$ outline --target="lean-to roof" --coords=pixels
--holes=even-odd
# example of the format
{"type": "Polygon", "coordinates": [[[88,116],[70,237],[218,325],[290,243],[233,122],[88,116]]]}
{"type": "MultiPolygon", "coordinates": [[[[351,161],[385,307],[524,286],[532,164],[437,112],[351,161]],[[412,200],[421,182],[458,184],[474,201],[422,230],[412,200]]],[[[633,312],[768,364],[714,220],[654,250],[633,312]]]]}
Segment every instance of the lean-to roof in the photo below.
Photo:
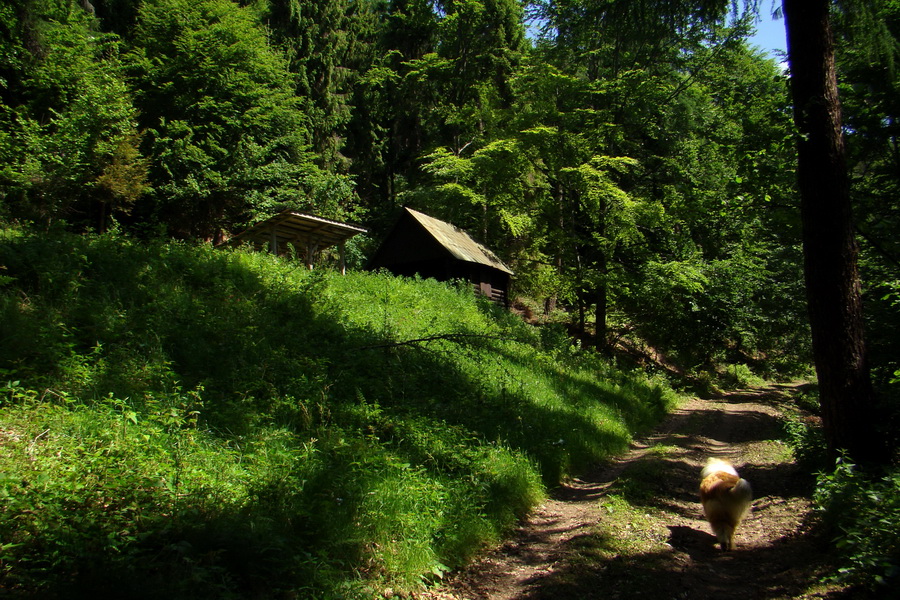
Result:
{"type": "Polygon", "coordinates": [[[248,242],[261,245],[271,243],[274,234],[278,247],[283,247],[287,243],[297,243],[305,247],[311,244],[316,245],[319,250],[331,246],[340,244],[357,234],[368,232],[365,228],[294,211],[286,210],[256,224],[228,240],[226,244],[232,245],[248,242]]]}
{"type": "Polygon", "coordinates": [[[447,250],[456,258],[463,261],[478,263],[492,267],[512,275],[512,270],[508,267],[491,251],[482,245],[476,242],[464,231],[452,225],[406,207],[407,212],[419,223],[447,250]]]}

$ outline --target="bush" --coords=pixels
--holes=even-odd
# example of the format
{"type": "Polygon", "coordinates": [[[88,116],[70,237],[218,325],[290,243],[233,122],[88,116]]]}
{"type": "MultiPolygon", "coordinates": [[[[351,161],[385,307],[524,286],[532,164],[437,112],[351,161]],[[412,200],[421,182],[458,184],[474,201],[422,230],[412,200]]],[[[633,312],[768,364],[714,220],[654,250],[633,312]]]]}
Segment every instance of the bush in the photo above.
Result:
{"type": "Polygon", "coordinates": [[[790,448],[795,460],[804,467],[807,472],[814,472],[827,468],[828,462],[827,447],[823,431],[820,425],[805,419],[799,415],[787,413],[781,422],[784,439],[790,448]]]}
{"type": "Polygon", "coordinates": [[[744,364],[726,364],[721,366],[721,374],[719,378],[720,384],[730,389],[745,388],[755,386],[761,386],[765,384],[764,379],[760,376],[752,371],[748,365],[744,364]]]}
{"type": "Polygon", "coordinates": [[[836,534],[835,540],[842,562],[836,578],[843,581],[886,592],[897,585],[897,578],[900,573],[900,471],[894,470],[879,478],[868,477],[844,459],[839,459],[833,472],[820,474],[814,497],[817,507],[823,514],[826,522],[836,534]]]}

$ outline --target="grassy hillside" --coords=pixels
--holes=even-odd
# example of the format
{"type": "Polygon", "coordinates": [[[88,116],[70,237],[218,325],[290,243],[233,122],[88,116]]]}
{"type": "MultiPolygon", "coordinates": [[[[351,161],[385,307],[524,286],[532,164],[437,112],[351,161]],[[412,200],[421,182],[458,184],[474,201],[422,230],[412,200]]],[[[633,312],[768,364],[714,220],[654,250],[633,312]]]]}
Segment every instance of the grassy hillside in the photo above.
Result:
{"type": "Polygon", "coordinates": [[[19,230],[0,231],[0,571],[0,593],[46,597],[249,598],[370,596],[383,585],[410,588],[440,577],[498,539],[563,477],[626,446],[633,433],[652,425],[674,400],[671,390],[637,372],[621,372],[592,354],[576,351],[558,329],[534,329],[494,306],[438,282],[402,280],[387,275],[310,272],[264,254],[169,243],[139,243],[115,234],[94,237],[33,235],[19,230]]]}

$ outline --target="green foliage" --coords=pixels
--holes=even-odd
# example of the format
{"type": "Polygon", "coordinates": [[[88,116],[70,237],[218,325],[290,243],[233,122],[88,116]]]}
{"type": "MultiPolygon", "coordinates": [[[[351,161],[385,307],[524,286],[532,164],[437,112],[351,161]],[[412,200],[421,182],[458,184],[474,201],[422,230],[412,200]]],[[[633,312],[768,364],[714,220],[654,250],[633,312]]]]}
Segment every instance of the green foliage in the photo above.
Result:
{"type": "Polygon", "coordinates": [[[834,530],[836,545],[843,562],[835,579],[864,586],[885,595],[895,585],[900,568],[900,473],[893,469],[878,477],[860,472],[856,466],[840,458],[833,471],[820,474],[814,498],[827,523],[834,530]]]}
{"type": "Polygon", "coordinates": [[[811,473],[828,467],[828,455],[822,426],[796,415],[789,415],[783,420],[782,425],[785,440],[790,448],[795,460],[811,473]]]}
{"type": "MultiPolygon", "coordinates": [[[[155,582],[177,581],[175,595],[256,588],[276,567],[289,586],[331,591],[338,571],[410,582],[437,577],[495,539],[554,482],[620,447],[669,404],[664,385],[622,372],[572,344],[565,327],[577,324],[588,341],[587,311],[596,311],[598,337],[606,325],[644,340],[682,367],[722,373],[737,386],[763,376],[803,373],[810,361],[793,178],[793,134],[784,73],[742,43],[746,19],[726,19],[722,2],[671,3],[659,11],[638,3],[388,0],[176,0],[30,1],[0,4],[0,219],[36,223],[53,232],[46,240],[20,230],[3,231],[0,242],[0,370],[4,410],[16,414],[34,452],[52,442],[101,447],[114,437],[100,430],[56,436],[82,420],[123,424],[120,445],[136,454],[143,435],[159,460],[155,468],[177,491],[124,478],[119,496],[158,504],[173,524],[162,534],[148,515],[146,542],[91,547],[115,567],[117,555],[149,561],[155,582]],[[337,219],[368,220],[376,240],[402,201],[455,223],[489,244],[516,272],[514,292],[556,324],[534,331],[440,283],[399,281],[384,274],[336,278],[263,256],[160,241],[139,244],[115,230],[210,240],[287,206],[337,219]],[[188,465],[200,448],[233,457],[214,468],[226,473],[207,488],[230,500],[215,507],[195,487],[188,465]],[[56,405],[51,431],[30,421],[31,407],[56,405]],[[65,224],[113,234],[79,239],[55,234],[65,224]],[[525,39],[525,18],[539,16],[540,35],[525,39]]],[[[852,164],[874,374],[888,414],[895,413],[898,368],[896,243],[896,69],[890,36],[897,31],[896,2],[875,2],[864,10],[835,13],[846,130],[852,164]],[[867,23],[882,34],[878,44],[863,43],[867,23]]],[[[72,548],[66,573],[89,573],[89,558],[37,526],[50,542],[6,548],[1,565],[25,574],[20,586],[36,586],[52,568],[24,563],[25,549],[72,548]]],[[[36,485],[22,491],[45,488],[60,531],[90,537],[64,519],[99,506],[80,500],[78,512],[63,506],[66,492],[36,485]]],[[[798,456],[815,455],[814,430],[788,425],[798,456]]],[[[352,264],[365,264],[364,241],[348,248],[352,264]]],[[[104,536],[124,522],[111,510],[104,536]]]]}
{"type": "Polygon", "coordinates": [[[752,371],[748,365],[740,363],[738,364],[725,364],[721,366],[721,380],[722,384],[730,388],[735,389],[757,387],[763,387],[766,383],[764,379],[752,371]]]}
{"type": "Polygon", "coordinates": [[[353,194],[344,178],[321,170],[308,152],[310,137],[304,99],[296,95],[286,58],[270,44],[253,11],[226,0],[190,2],[183,0],[155,0],[141,5],[133,50],[129,55],[143,127],[149,132],[145,144],[152,159],[153,210],[174,230],[210,238],[222,229],[235,229],[247,224],[248,219],[285,205],[315,205],[323,216],[336,217],[353,194]],[[297,197],[303,193],[310,198],[303,204],[297,197]]]}
{"type": "Polygon", "coordinates": [[[820,412],[820,404],[817,386],[806,384],[796,388],[793,392],[792,397],[793,408],[785,412],[781,422],[782,438],[789,448],[796,462],[802,466],[806,472],[814,473],[826,470],[830,467],[830,459],[821,420],[817,416],[820,412]]]}
{"type": "Polygon", "coordinates": [[[292,0],[287,2],[269,1],[256,3],[264,10],[260,20],[286,51],[290,72],[295,74],[297,95],[305,99],[305,114],[317,165],[338,169],[347,158],[340,155],[342,138],[334,133],[343,129],[350,117],[351,107],[347,105],[347,99],[359,73],[354,67],[369,60],[369,37],[373,35],[369,3],[343,0],[319,0],[302,2],[292,0]]]}
{"type": "Polygon", "coordinates": [[[75,213],[75,220],[102,229],[109,214],[126,214],[144,188],[144,164],[134,148],[137,137],[136,114],[119,56],[120,43],[116,36],[96,32],[94,20],[80,10],[63,10],[51,3],[35,2],[30,5],[26,22],[14,28],[22,37],[6,50],[19,58],[16,94],[6,94],[0,104],[0,154],[3,166],[0,170],[0,192],[13,216],[51,224],[75,213]],[[128,186],[122,185],[123,172],[128,172],[128,186]]]}
{"type": "Polygon", "coordinates": [[[105,593],[113,589],[137,597],[215,597],[283,593],[349,598],[382,581],[406,590],[437,579],[503,537],[562,478],[627,447],[632,435],[654,423],[674,400],[664,383],[617,370],[594,354],[578,352],[557,335],[542,334],[487,301],[474,298],[468,287],[377,274],[316,272],[266,254],[169,242],[139,243],[117,232],[94,236],[42,235],[7,229],[0,238],[0,260],[5,278],[0,290],[0,339],[18,341],[0,345],[1,482],[2,585],[24,593],[105,593]]]}
{"type": "Polygon", "coordinates": [[[609,342],[606,329],[626,328],[691,367],[712,361],[747,362],[766,374],[795,370],[807,359],[795,225],[790,120],[784,79],[776,66],[743,45],[744,20],[724,26],[723,4],[672,4],[670,14],[617,2],[601,4],[473,0],[462,2],[343,0],[233,2],[229,0],[106,0],[98,4],[29,0],[19,11],[4,7],[0,20],[0,216],[101,231],[113,226],[147,235],[163,232],[179,238],[216,240],[284,207],[367,224],[378,240],[402,202],[470,231],[515,270],[514,293],[575,323],[584,341],[609,342]],[[537,15],[543,27],[536,39],[525,38],[525,24],[537,15]],[[586,321],[589,310],[596,313],[595,332],[586,321]]]}

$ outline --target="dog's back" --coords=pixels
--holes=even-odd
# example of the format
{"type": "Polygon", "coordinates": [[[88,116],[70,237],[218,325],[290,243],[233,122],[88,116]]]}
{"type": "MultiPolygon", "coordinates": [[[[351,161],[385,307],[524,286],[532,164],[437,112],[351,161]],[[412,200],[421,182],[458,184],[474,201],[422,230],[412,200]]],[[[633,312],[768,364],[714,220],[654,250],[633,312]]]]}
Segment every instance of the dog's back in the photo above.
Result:
{"type": "Polygon", "coordinates": [[[749,482],[741,478],[731,464],[718,459],[710,459],[701,474],[700,496],[705,515],[711,526],[723,550],[731,550],[734,546],[734,535],[737,527],[750,507],[752,492],[749,482]]]}

